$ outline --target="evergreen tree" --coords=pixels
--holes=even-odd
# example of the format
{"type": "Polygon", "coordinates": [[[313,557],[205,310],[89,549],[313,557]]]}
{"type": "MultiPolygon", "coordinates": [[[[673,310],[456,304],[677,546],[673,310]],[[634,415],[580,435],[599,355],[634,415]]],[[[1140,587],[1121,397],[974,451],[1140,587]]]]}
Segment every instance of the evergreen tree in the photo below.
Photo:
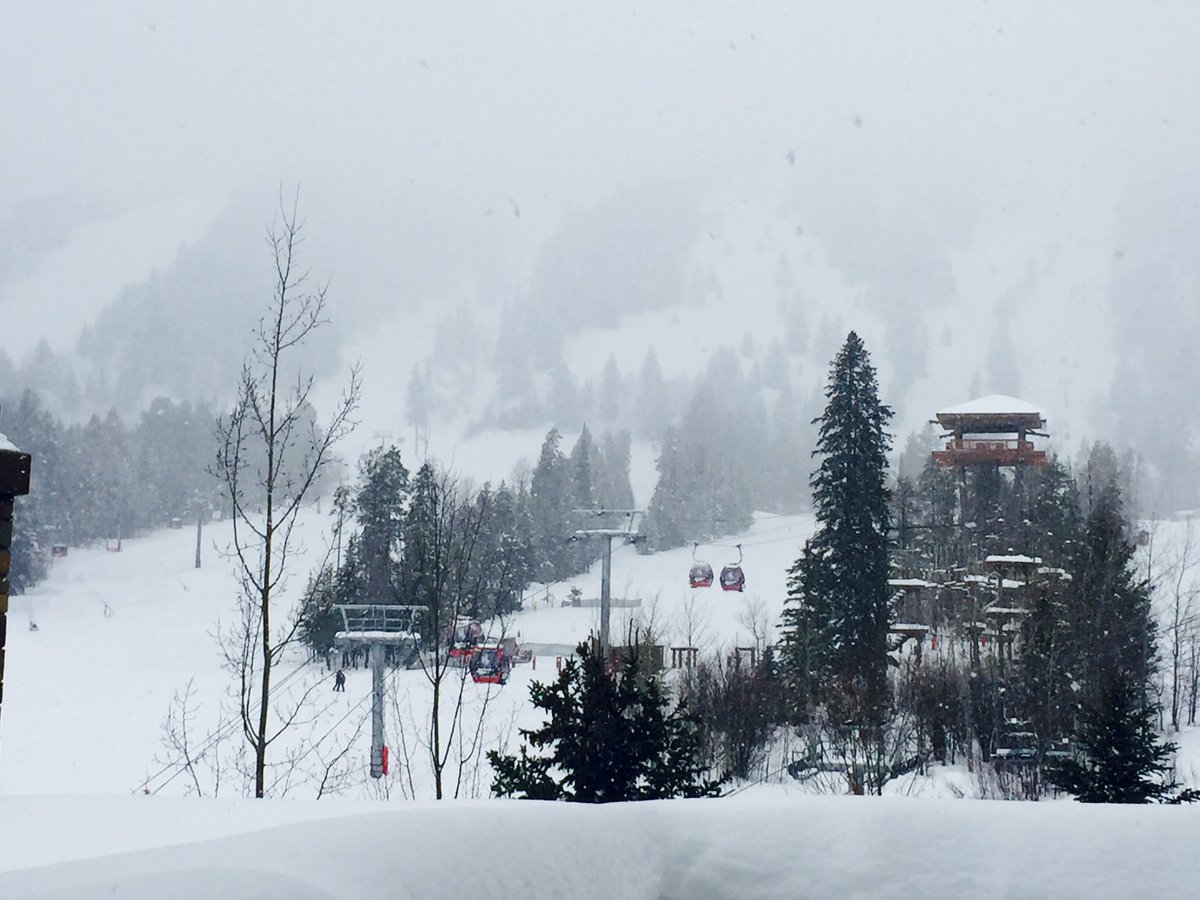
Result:
{"type": "Polygon", "coordinates": [[[538,728],[520,730],[526,742],[517,756],[504,756],[492,749],[487,756],[496,774],[491,790],[499,796],[595,803],[718,795],[720,783],[704,778],[706,768],[701,759],[701,735],[696,719],[679,708],[673,709],[658,679],[643,673],[636,650],[625,657],[618,673],[608,673],[602,659],[581,644],[575,657],[569,659],[554,684],[530,683],[530,695],[535,706],[549,714],[549,720],[538,728]]]}
{"type": "Polygon", "coordinates": [[[1069,583],[1064,579],[1046,577],[1030,587],[1027,601],[1028,613],[1021,624],[1021,654],[1017,662],[1015,683],[1019,708],[1040,740],[1039,755],[1043,755],[1052,742],[1070,734],[1074,724],[1076,707],[1071,686],[1071,671],[1078,671],[1077,644],[1074,640],[1068,616],[1069,602],[1068,597],[1069,583]]]}
{"type": "Polygon", "coordinates": [[[335,603],[342,602],[337,598],[336,587],[338,573],[331,567],[325,567],[310,579],[299,614],[300,619],[299,638],[316,654],[324,654],[333,648],[337,632],[343,627],[341,614],[335,609],[335,603]]]}
{"type": "Polygon", "coordinates": [[[598,413],[602,422],[606,425],[611,427],[619,418],[622,410],[624,388],[620,373],[614,357],[610,354],[601,373],[599,392],[598,413]]]}
{"type": "Polygon", "coordinates": [[[529,505],[531,519],[534,556],[534,577],[541,581],[553,581],[573,574],[570,547],[567,542],[574,532],[571,511],[574,507],[574,491],[570,469],[567,461],[560,449],[561,436],[556,427],[552,428],[544,440],[538,462],[532,474],[529,505]]]}
{"type": "MultiPolygon", "coordinates": [[[[571,477],[572,510],[593,509],[597,507],[594,485],[594,474],[597,462],[595,445],[590,431],[585,423],[568,459],[568,464],[571,477]]],[[[599,557],[599,545],[592,541],[582,540],[570,544],[568,557],[571,573],[584,572],[599,557]]],[[[572,516],[572,521],[578,521],[578,516],[572,516]]]]}
{"type": "Polygon", "coordinates": [[[1079,802],[1140,803],[1169,798],[1176,785],[1169,778],[1175,745],[1162,742],[1154,725],[1159,710],[1142,685],[1115,671],[1102,672],[1081,710],[1075,736],[1076,756],[1049,764],[1046,775],[1054,786],[1073,795],[1079,802]]]}
{"type": "Polygon", "coordinates": [[[545,406],[545,417],[567,428],[573,428],[581,422],[581,392],[574,376],[560,355],[555,355],[551,360],[548,373],[549,380],[548,393],[545,406]]]}
{"type": "Polygon", "coordinates": [[[636,505],[630,478],[631,452],[631,435],[626,429],[613,434],[605,432],[597,446],[597,459],[593,467],[594,497],[599,506],[606,509],[632,509],[636,505]]]}
{"type": "Polygon", "coordinates": [[[1043,466],[1026,473],[1029,483],[1029,491],[1025,535],[1021,544],[1031,554],[1041,557],[1049,566],[1061,566],[1066,562],[1069,549],[1078,542],[1082,526],[1078,491],[1069,469],[1053,454],[1043,466]]]}
{"type": "Polygon", "coordinates": [[[681,443],[679,433],[673,426],[668,426],[663,434],[662,448],[656,463],[658,478],[648,509],[645,526],[649,544],[653,549],[662,550],[683,546],[687,541],[690,534],[696,534],[696,540],[701,536],[693,530],[690,502],[692,495],[685,484],[681,443]]]}
{"type": "Polygon", "coordinates": [[[573,505],[578,509],[590,509],[596,506],[594,483],[595,445],[590,431],[585,423],[578,438],[571,451],[569,458],[573,505]]]}
{"type": "Polygon", "coordinates": [[[892,612],[889,600],[887,538],[890,520],[886,454],[891,442],[886,428],[893,411],[879,401],[876,375],[862,340],[852,331],[832,364],[816,450],[822,461],[811,479],[818,528],[790,572],[788,606],[784,613],[783,658],[791,683],[818,687],[816,697],[804,696],[799,700],[822,699],[831,689],[853,704],[853,715],[868,723],[877,723],[887,703],[888,636],[892,612]]]}
{"type": "Polygon", "coordinates": [[[1149,693],[1156,666],[1150,584],[1136,576],[1133,566],[1134,547],[1127,537],[1117,484],[1110,479],[1094,497],[1070,584],[1068,617],[1078,644],[1072,660],[1077,666],[1069,673],[1077,687],[1076,756],[1048,767],[1047,776],[1055,786],[1072,793],[1082,801],[1139,802],[1162,798],[1175,786],[1162,780],[1174,747],[1160,742],[1154,730],[1159,708],[1149,693]]]}
{"type": "Polygon", "coordinates": [[[392,447],[371,450],[360,463],[360,484],[355,503],[358,522],[361,527],[361,546],[366,568],[366,586],[365,601],[374,604],[395,602],[397,578],[396,568],[404,535],[404,519],[408,488],[408,472],[402,463],[399,448],[392,447]]]}
{"type": "MultiPolygon", "coordinates": [[[[443,543],[445,538],[442,527],[443,518],[442,507],[444,499],[437,473],[432,463],[426,461],[412,479],[408,508],[405,514],[403,528],[405,542],[401,576],[402,589],[401,593],[406,604],[430,607],[441,594],[447,577],[444,567],[443,543]]],[[[432,619],[441,622],[441,611],[434,608],[432,619]]]]}
{"type": "Polygon", "coordinates": [[[772,423],[764,454],[755,454],[760,459],[765,455],[763,470],[772,488],[763,508],[783,513],[795,513],[807,508],[809,492],[806,471],[794,464],[801,447],[806,446],[804,428],[805,417],[796,415],[797,402],[790,385],[785,385],[780,392],[774,408],[772,423]]]}
{"type": "MultiPolygon", "coordinates": [[[[670,427],[664,432],[658,466],[660,476],[648,510],[646,528],[653,546],[661,550],[745,530],[752,524],[755,496],[746,472],[757,467],[758,448],[743,443],[744,436],[754,432],[732,398],[739,391],[735,388],[730,393],[720,386],[721,378],[713,376],[699,383],[683,420],[688,424],[678,428],[670,427]],[[702,427],[710,419],[720,424],[717,428],[702,427]]],[[[727,375],[730,380],[741,381],[735,368],[727,375]]]]}
{"type": "Polygon", "coordinates": [[[650,347],[647,351],[638,380],[637,390],[634,407],[634,427],[638,435],[653,440],[659,440],[670,419],[670,412],[666,384],[654,348],[650,347]]]}
{"type": "Polygon", "coordinates": [[[473,556],[473,564],[482,572],[476,580],[481,584],[481,616],[486,617],[507,614],[519,610],[521,596],[531,579],[531,572],[528,517],[521,497],[503,482],[494,492],[486,487],[480,493],[487,511],[478,540],[481,550],[473,556]]]}

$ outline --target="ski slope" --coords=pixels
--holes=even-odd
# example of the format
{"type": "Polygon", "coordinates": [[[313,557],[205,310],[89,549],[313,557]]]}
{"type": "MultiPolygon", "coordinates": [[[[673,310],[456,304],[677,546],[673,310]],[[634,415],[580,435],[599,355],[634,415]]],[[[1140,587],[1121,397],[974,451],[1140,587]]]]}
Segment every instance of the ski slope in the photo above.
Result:
{"type": "MultiPolygon", "coordinates": [[[[71,549],[68,558],[55,560],[50,577],[29,594],[12,599],[0,756],[0,793],[108,793],[148,789],[173,794],[187,791],[188,779],[155,777],[174,758],[161,747],[162,724],[174,697],[191,686],[197,706],[192,737],[205,740],[218,726],[221,703],[229,704],[230,674],[223,669],[216,633],[234,619],[237,584],[226,551],[231,537],[229,522],[209,524],[202,539],[202,568],[194,568],[195,529],[167,530],[123,542],[121,552],[107,552],[103,546],[71,549]]],[[[687,589],[691,547],[645,557],[630,546],[614,549],[613,592],[615,598],[641,598],[641,607],[614,609],[612,623],[614,639],[634,628],[651,627],[665,645],[695,645],[704,652],[750,644],[774,631],[785,593],[786,570],[812,526],[811,516],[761,516],[749,533],[701,548],[716,568],[738,557],[732,544],[741,542],[748,581],[744,594],[687,589]]],[[[519,634],[521,641],[570,649],[599,626],[598,607],[563,608],[572,588],[578,587],[585,600],[599,596],[599,564],[586,574],[561,583],[529,589],[525,610],[493,628],[519,634]]],[[[310,729],[294,736],[298,746],[326,734],[329,748],[348,738],[369,713],[370,675],[364,670],[349,670],[346,693],[317,689],[310,729]]],[[[517,667],[508,686],[465,685],[467,704],[489,702],[489,720],[512,735],[512,721],[526,722],[529,679],[552,678],[557,652],[529,667],[517,667]]],[[[427,719],[429,687],[420,671],[397,671],[390,676],[397,707],[390,733],[427,719]]],[[[307,555],[296,561],[285,590],[294,599],[328,547],[328,517],[309,509],[299,523],[307,555]]],[[[310,664],[299,648],[276,673],[282,697],[330,676],[322,664],[310,664]]],[[[357,735],[355,755],[365,757],[369,746],[369,724],[357,735]]],[[[416,796],[428,794],[416,773],[416,796]]],[[[228,746],[236,743],[237,734],[230,728],[228,746]]],[[[479,775],[486,795],[486,772],[479,775]]]]}

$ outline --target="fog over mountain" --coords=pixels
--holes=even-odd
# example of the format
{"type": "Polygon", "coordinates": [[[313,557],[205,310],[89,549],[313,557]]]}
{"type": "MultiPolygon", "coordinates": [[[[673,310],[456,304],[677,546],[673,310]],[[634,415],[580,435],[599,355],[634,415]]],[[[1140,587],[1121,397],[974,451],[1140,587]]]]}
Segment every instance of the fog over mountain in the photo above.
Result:
{"type": "Polygon", "coordinates": [[[620,378],[635,380],[651,346],[667,379],[696,376],[725,351],[761,373],[769,403],[780,399],[767,374],[781,365],[796,395],[819,388],[829,357],[852,327],[867,339],[902,439],[940,408],[983,393],[1010,393],[1043,405],[1064,452],[1096,439],[1135,446],[1158,481],[1156,502],[1195,503],[1200,374],[1200,196],[1194,164],[1200,156],[1200,11],[1192,4],[789,3],[325,3],[15,3],[0,37],[0,348],[7,381],[39,387],[66,415],[142,406],[158,393],[219,401],[233,388],[248,329],[270,292],[270,261],[261,237],[280,201],[299,185],[307,264],[330,283],[332,329],[319,349],[318,372],[335,375],[352,358],[364,361],[366,430],[403,427],[404,385],[414,366],[427,366],[445,398],[441,414],[479,425],[523,377],[599,384],[610,357],[620,378]]]}

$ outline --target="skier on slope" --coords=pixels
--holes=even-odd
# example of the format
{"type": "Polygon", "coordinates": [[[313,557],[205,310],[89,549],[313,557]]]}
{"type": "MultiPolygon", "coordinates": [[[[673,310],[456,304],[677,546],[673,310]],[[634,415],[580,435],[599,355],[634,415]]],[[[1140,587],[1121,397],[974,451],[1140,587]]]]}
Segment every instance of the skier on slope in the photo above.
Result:
{"type": "Polygon", "coordinates": [[[343,670],[339,668],[335,674],[335,682],[333,690],[336,692],[344,692],[346,677],[343,670]]]}

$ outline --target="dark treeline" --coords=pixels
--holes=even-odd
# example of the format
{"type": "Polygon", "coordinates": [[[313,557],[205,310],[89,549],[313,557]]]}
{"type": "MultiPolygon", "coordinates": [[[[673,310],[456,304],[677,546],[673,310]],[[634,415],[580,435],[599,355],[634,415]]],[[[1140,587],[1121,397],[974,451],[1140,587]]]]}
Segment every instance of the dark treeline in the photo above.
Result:
{"type": "MultiPolygon", "coordinates": [[[[83,546],[100,541],[112,542],[171,524],[174,519],[190,522],[224,512],[221,485],[211,472],[217,456],[217,416],[207,404],[156,397],[132,424],[114,410],[81,422],[65,423],[48,410],[36,392],[25,391],[17,398],[0,400],[0,429],[17,447],[33,456],[30,494],[20,500],[11,572],[14,594],[26,591],[46,575],[52,545],[83,546]]],[[[304,427],[316,427],[312,409],[301,410],[304,427]]],[[[248,467],[258,467],[262,461],[251,455],[242,461],[248,467]]],[[[244,501],[252,506],[259,501],[253,486],[244,501]]]]}
{"type": "Polygon", "coordinates": [[[144,530],[168,525],[175,518],[191,519],[210,512],[218,502],[218,483],[206,472],[216,455],[215,414],[204,404],[177,403],[165,398],[156,398],[132,425],[114,411],[77,423],[66,424],[44,407],[37,394],[26,390],[20,397],[1,400],[3,412],[1,430],[23,451],[33,455],[30,495],[21,499],[12,562],[13,592],[24,592],[45,575],[52,544],[75,546],[136,535],[144,530]]]}
{"type": "Polygon", "coordinates": [[[563,452],[560,432],[552,428],[543,442],[538,463],[527,478],[474,488],[429,461],[410,474],[397,447],[376,449],[362,458],[355,486],[338,489],[333,508],[336,557],[315,575],[308,606],[303,612],[305,641],[318,653],[329,649],[341,622],[337,604],[399,604],[429,608],[431,622],[446,624],[461,616],[481,621],[516,611],[530,582],[555,582],[583,572],[599,557],[599,547],[574,538],[575,529],[585,526],[588,510],[631,509],[633,497],[629,481],[629,433],[605,434],[596,439],[585,425],[568,454],[563,452]]]}

